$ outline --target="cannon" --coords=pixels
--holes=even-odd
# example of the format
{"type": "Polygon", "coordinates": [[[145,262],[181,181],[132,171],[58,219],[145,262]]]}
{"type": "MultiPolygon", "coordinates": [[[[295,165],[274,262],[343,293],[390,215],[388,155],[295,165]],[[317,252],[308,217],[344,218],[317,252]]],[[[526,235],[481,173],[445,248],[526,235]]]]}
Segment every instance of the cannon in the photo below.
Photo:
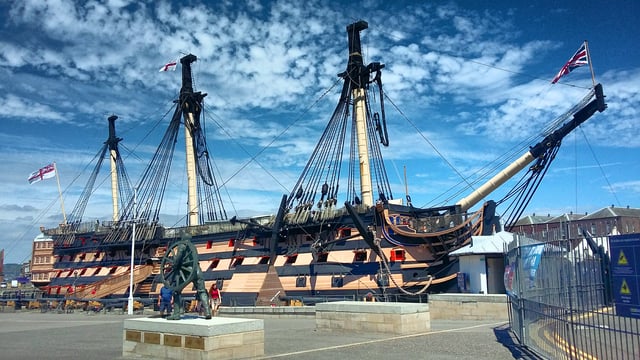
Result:
{"type": "Polygon", "coordinates": [[[206,319],[211,319],[212,315],[209,299],[208,291],[205,287],[204,277],[199,265],[197,251],[191,240],[191,235],[184,234],[181,239],[171,244],[162,258],[160,272],[162,281],[165,287],[172,291],[174,299],[173,313],[166,318],[169,320],[179,320],[183,312],[182,303],[182,291],[188,284],[193,284],[197,292],[196,297],[204,308],[205,315],[206,319]]]}

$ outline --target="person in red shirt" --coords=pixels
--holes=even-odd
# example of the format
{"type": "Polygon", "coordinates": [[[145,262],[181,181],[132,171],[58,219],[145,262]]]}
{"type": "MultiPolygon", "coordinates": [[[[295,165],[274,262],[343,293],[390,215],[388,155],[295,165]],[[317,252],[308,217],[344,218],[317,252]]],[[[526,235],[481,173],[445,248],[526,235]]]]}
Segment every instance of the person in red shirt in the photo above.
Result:
{"type": "Polygon", "coordinates": [[[221,295],[219,290],[217,287],[217,283],[214,282],[209,290],[210,304],[212,310],[212,314],[213,316],[217,316],[221,301],[221,295]]]}

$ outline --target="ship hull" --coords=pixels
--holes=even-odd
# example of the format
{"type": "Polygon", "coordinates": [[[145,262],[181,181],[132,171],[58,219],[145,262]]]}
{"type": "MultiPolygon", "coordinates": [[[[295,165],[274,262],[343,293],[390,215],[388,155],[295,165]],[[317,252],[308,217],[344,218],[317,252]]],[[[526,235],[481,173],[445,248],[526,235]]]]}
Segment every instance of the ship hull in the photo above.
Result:
{"type": "MultiPolygon", "coordinates": [[[[159,263],[167,247],[185,233],[189,234],[198,254],[198,261],[207,287],[216,282],[223,293],[223,305],[258,305],[304,303],[341,299],[359,300],[369,292],[380,298],[393,301],[426,301],[427,293],[457,291],[457,260],[433,252],[434,247],[427,237],[412,239],[410,244],[400,244],[389,240],[387,224],[382,222],[378,208],[360,209],[357,216],[376,234],[373,246],[360,234],[356,223],[345,209],[336,209],[331,212],[287,215],[273,242],[273,217],[242,223],[220,222],[192,227],[172,228],[158,227],[150,238],[136,240],[134,262],[135,278],[134,297],[142,299],[155,299],[162,284],[159,263]],[[267,226],[251,226],[262,222],[267,226]]],[[[48,296],[87,299],[103,298],[108,299],[128,297],[130,283],[131,243],[129,237],[115,242],[105,228],[65,235],[50,233],[54,240],[54,268],[50,283],[44,288],[48,296]]],[[[403,215],[396,206],[392,215],[386,213],[388,220],[394,221],[403,215]]],[[[187,299],[195,295],[195,289],[188,285],[183,292],[187,299]]]]}

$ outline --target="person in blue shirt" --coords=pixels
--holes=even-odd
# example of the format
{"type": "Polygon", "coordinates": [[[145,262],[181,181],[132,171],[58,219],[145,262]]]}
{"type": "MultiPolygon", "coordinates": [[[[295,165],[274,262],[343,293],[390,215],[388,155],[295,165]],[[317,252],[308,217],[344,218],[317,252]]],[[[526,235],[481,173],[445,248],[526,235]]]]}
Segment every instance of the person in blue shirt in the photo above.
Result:
{"type": "Polygon", "coordinates": [[[173,293],[170,289],[165,286],[163,286],[160,291],[158,298],[158,302],[160,313],[162,317],[169,315],[172,311],[173,301],[173,293]]]}

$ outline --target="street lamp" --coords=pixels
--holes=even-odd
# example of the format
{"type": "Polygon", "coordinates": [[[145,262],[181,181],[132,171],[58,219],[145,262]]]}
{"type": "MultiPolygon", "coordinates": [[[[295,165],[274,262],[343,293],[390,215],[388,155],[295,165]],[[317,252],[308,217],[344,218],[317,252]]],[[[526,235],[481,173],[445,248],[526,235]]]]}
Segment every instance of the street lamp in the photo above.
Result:
{"type": "Polygon", "coordinates": [[[134,188],[134,203],[133,201],[134,209],[134,217],[132,231],[131,244],[130,267],[130,280],[129,289],[128,304],[128,308],[127,315],[133,315],[134,301],[133,296],[134,274],[135,241],[136,235],[137,209],[136,203],[137,199],[137,188],[134,188]]]}

